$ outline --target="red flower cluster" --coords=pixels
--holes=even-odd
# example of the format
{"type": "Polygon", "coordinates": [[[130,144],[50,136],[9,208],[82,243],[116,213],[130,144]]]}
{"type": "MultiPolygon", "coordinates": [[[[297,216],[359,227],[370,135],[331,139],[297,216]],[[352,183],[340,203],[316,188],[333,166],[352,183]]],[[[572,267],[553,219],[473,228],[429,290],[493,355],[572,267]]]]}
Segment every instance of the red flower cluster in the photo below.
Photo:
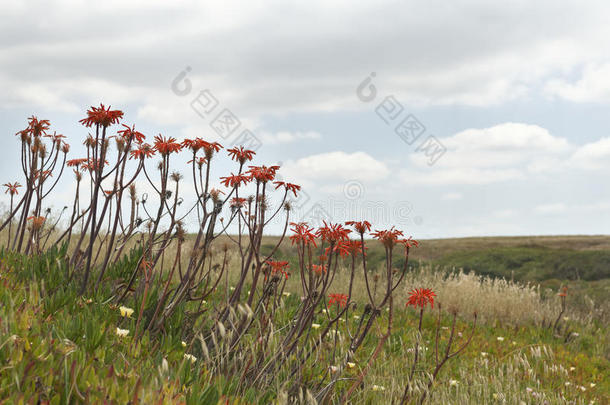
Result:
{"type": "Polygon", "coordinates": [[[166,156],[170,154],[170,153],[174,153],[178,152],[182,149],[182,145],[176,141],[176,139],[172,137],[164,137],[160,135],[154,137],[154,149],[162,155],[166,156]]]}
{"type": "Polygon", "coordinates": [[[297,196],[297,191],[301,191],[301,186],[295,184],[283,182],[281,181],[275,181],[277,182],[272,183],[276,185],[276,191],[279,187],[283,187],[288,191],[286,192],[291,191],[293,192],[295,197],[297,196]]]}
{"type": "Polygon", "coordinates": [[[436,295],[432,290],[424,288],[419,289],[415,289],[410,292],[410,296],[405,306],[411,305],[415,307],[421,307],[422,309],[429,303],[433,309],[434,298],[436,295]]]}
{"type": "Polygon", "coordinates": [[[238,147],[227,150],[228,154],[230,155],[231,159],[236,161],[243,165],[247,161],[251,161],[255,155],[255,151],[245,149],[243,146],[238,147]]]}
{"type": "Polygon", "coordinates": [[[323,241],[334,242],[344,241],[349,240],[349,236],[350,230],[346,229],[340,224],[327,224],[324,220],[324,226],[319,228],[317,232],[316,231],[316,236],[320,237],[323,241]]]}
{"type": "Polygon", "coordinates": [[[28,119],[28,127],[24,130],[17,133],[17,135],[27,136],[31,135],[35,137],[46,136],[46,132],[50,126],[50,120],[39,120],[37,117],[33,116],[28,119]]]}
{"type": "Polygon", "coordinates": [[[138,143],[142,143],[145,139],[145,135],[135,130],[135,126],[134,124],[131,128],[125,124],[121,124],[125,129],[116,132],[120,135],[120,136],[126,140],[134,140],[138,143]]]}
{"type": "Polygon", "coordinates": [[[236,209],[241,208],[246,204],[247,200],[248,199],[243,198],[235,197],[230,200],[230,208],[236,209]]]}
{"type": "Polygon", "coordinates": [[[88,160],[87,158],[79,158],[81,159],[76,159],[68,160],[66,164],[67,164],[68,167],[79,167],[83,164],[89,161],[88,160]]]}
{"type": "Polygon", "coordinates": [[[356,231],[360,234],[364,234],[365,233],[371,229],[371,224],[367,221],[347,221],[345,224],[349,226],[353,226],[356,231]]]}
{"type": "MultiPolygon", "coordinates": [[[[288,261],[274,261],[268,260],[266,263],[270,266],[272,275],[279,273],[285,276],[286,280],[287,278],[288,280],[289,274],[286,270],[289,266],[289,265],[288,261]]],[[[267,278],[267,276],[265,276],[265,281],[267,278]]]]}
{"type": "Polygon", "coordinates": [[[387,230],[377,231],[372,233],[372,236],[380,241],[385,246],[388,248],[392,248],[398,241],[398,236],[403,236],[403,232],[396,230],[392,227],[391,229],[387,230]]]}
{"type": "Polygon", "coordinates": [[[41,228],[42,228],[43,225],[46,219],[44,216],[31,216],[27,218],[28,221],[32,221],[32,227],[37,230],[41,228]]]}
{"type": "MultiPolygon", "coordinates": [[[[93,170],[100,169],[102,164],[98,163],[97,159],[85,159],[85,163],[81,163],[81,170],[88,170],[92,171],[93,170]]],[[[104,165],[108,165],[109,164],[107,160],[103,161],[104,165]]],[[[83,160],[81,159],[76,159],[79,160],[83,160]]]]}
{"type": "Polygon", "coordinates": [[[299,223],[291,223],[290,225],[292,226],[291,231],[295,233],[289,237],[293,244],[298,243],[302,243],[305,245],[313,244],[314,248],[317,246],[315,242],[316,235],[313,233],[313,229],[305,222],[299,223]]]}
{"type": "MultiPolygon", "coordinates": [[[[344,257],[350,255],[355,255],[359,254],[363,252],[363,246],[361,241],[353,240],[345,240],[343,241],[339,241],[333,249],[334,253],[338,251],[341,257],[344,257]]],[[[330,246],[326,250],[326,256],[329,252],[330,246]]]]}
{"type": "Polygon", "coordinates": [[[10,193],[11,196],[18,194],[18,188],[21,187],[20,183],[16,182],[14,183],[6,183],[2,186],[4,186],[7,188],[5,192],[5,194],[10,193]]]}
{"type": "Polygon", "coordinates": [[[339,307],[340,307],[344,308],[347,304],[348,295],[342,294],[332,293],[334,294],[329,294],[330,299],[329,300],[328,304],[330,305],[335,304],[339,307]]]}
{"type": "Polygon", "coordinates": [[[272,181],[275,177],[277,170],[279,170],[280,166],[272,166],[268,167],[263,165],[264,166],[250,166],[247,173],[255,180],[260,183],[267,183],[268,181],[272,181]]]}
{"type": "Polygon", "coordinates": [[[150,145],[146,143],[141,143],[138,148],[130,151],[130,159],[134,158],[137,159],[141,159],[153,157],[155,153],[155,149],[150,145]]]}
{"type": "Polygon", "coordinates": [[[317,265],[313,264],[312,267],[313,272],[318,276],[321,276],[322,274],[327,272],[327,266],[325,265],[317,265]]]}
{"type": "Polygon", "coordinates": [[[36,170],[34,173],[34,179],[36,179],[41,178],[43,182],[49,177],[52,177],[52,173],[50,170],[46,170],[41,172],[40,170],[36,170]]]}
{"type": "Polygon", "coordinates": [[[201,149],[204,149],[206,156],[210,157],[214,152],[218,152],[222,147],[222,145],[216,142],[208,142],[198,137],[194,139],[186,139],[182,142],[181,146],[185,148],[190,148],[194,153],[201,149]]]}
{"type": "Polygon", "coordinates": [[[407,250],[412,247],[415,246],[415,247],[419,247],[419,242],[416,240],[412,239],[412,236],[409,236],[409,238],[398,240],[397,243],[404,245],[407,250]]]}
{"type": "Polygon", "coordinates": [[[231,172],[231,176],[224,177],[220,177],[221,181],[221,185],[222,184],[226,187],[239,187],[242,183],[246,184],[252,180],[252,177],[248,175],[244,174],[235,175],[231,172]]]}
{"type": "Polygon", "coordinates": [[[119,110],[110,110],[110,106],[106,109],[103,104],[100,104],[100,107],[91,107],[91,109],[87,111],[87,117],[78,121],[86,127],[90,127],[94,125],[98,126],[107,127],[114,124],[118,123],[123,116],[123,112],[119,110]]]}

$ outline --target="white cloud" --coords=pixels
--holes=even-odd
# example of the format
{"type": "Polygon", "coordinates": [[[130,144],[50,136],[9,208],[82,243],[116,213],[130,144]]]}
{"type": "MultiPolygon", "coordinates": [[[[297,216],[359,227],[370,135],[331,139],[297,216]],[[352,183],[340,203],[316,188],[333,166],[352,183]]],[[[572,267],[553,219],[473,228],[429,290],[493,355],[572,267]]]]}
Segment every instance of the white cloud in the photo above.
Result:
{"type": "Polygon", "coordinates": [[[548,203],[550,204],[545,204],[539,205],[535,207],[535,211],[542,214],[547,214],[551,215],[555,214],[559,214],[563,213],[567,211],[567,206],[563,203],[548,203]]]}
{"type": "Polygon", "coordinates": [[[411,162],[420,169],[418,175],[410,176],[409,180],[422,184],[486,184],[526,177],[528,174],[543,172],[556,169],[554,162],[563,157],[568,155],[572,148],[566,139],[553,136],[546,129],[536,125],[517,123],[504,123],[489,128],[464,130],[452,136],[440,140],[448,150],[432,167],[428,167],[428,157],[423,153],[415,152],[410,155],[411,162]]]}
{"type": "MultiPolygon", "coordinates": [[[[0,19],[0,63],[8,84],[0,97],[0,106],[33,103],[64,109],[80,104],[79,98],[99,100],[99,89],[77,85],[85,80],[111,84],[136,99],[144,115],[168,119],[182,115],[180,108],[165,100],[174,96],[169,90],[169,83],[186,65],[193,67],[190,79],[196,89],[210,88],[225,103],[245,117],[291,112],[351,110],[368,107],[356,99],[354,90],[366,74],[376,70],[380,94],[394,94],[403,102],[426,104],[455,104],[484,106],[527,97],[554,77],[548,91],[573,100],[608,99],[608,56],[604,50],[610,46],[609,29],[605,19],[610,5],[603,1],[589,2],[586,7],[577,2],[513,1],[499,4],[480,1],[463,1],[448,9],[424,2],[408,4],[389,0],[372,3],[355,3],[315,1],[288,4],[275,0],[253,3],[187,0],[176,2],[153,1],[85,3],[78,1],[44,2],[31,7],[7,5],[0,19]],[[70,92],[56,90],[52,83],[61,79],[76,83],[70,92]],[[589,66],[576,84],[566,79],[579,66],[589,66]],[[408,51],[394,47],[396,43],[408,43],[408,51]],[[121,29],[108,30],[108,20],[121,29]]],[[[105,103],[119,104],[119,98],[105,103]]]]}
{"type": "Polygon", "coordinates": [[[610,137],[606,137],[597,141],[583,145],[576,150],[571,157],[569,163],[576,168],[587,169],[610,169],[610,137]]]}
{"type": "Polygon", "coordinates": [[[549,80],[544,90],[549,94],[555,96],[574,102],[610,102],[610,63],[600,65],[587,65],[583,70],[579,78],[575,82],[565,78],[549,80]]]}
{"type": "Polygon", "coordinates": [[[375,181],[382,180],[388,176],[390,171],[386,164],[375,159],[365,152],[360,152],[348,153],[340,151],[318,154],[309,156],[293,161],[287,161],[282,168],[283,177],[309,184],[313,183],[317,184],[331,182],[351,180],[370,181],[375,181]]]}
{"type": "Polygon", "coordinates": [[[457,192],[450,192],[442,195],[441,198],[442,200],[453,201],[460,200],[464,197],[463,196],[461,193],[457,192]]]}
{"type": "Polygon", "coordinates": [[[500,210],[496,210],[492,212],[492,214],[494,217],[501,218],[507,218],[511,217],[515,215],[515,211],[511,209],[502,209],[500,210]]]}
{"type": "Polygon", "coordinates": [[[303,132],[297,131],[295,132],[283,131],[273,133],[267,132],[260,132],[260,139],[263,144],[279,144],[290,143],[303,140],[318,140],[322,138],[321,134],[317,132],[313,131],[307,131],[303,132]]]}

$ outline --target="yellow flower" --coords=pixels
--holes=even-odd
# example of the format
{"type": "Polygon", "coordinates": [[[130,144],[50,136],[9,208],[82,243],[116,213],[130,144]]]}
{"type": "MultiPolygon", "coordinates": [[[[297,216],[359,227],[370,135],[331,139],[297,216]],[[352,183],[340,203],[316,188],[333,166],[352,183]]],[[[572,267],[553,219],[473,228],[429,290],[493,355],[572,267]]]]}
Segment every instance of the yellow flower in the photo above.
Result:
{"type": "Polygon", "coordinates": [[[288,297],[290,297],[291,293],[289,292],[283,292],[283,296],[288,297]]]}
{"type": "Polygon", "coordinates": [[[377,385],[373,385],[372,390],[375,391],[385,391],[385,387],[377,385]]]}
{"type": "Polygon", "coordinates": [[[182,347],[186,347],[187,345],[188,344],[184,341],[181,341],[181,343],[182,347]]]}
{"type": "Polygon", "coordinates": [[[348,369],[349,368],[353,368],[357,365],[353,362],[347,362],[348,369]]]}
{"type": "Polygon", "coordinates": [[[198,359],[194,356],[190,354],[186,354],[185,352],[184,357],[185,359],[190,361],[191,363],[195,363],[197,360],[198,359]]]}
{"type": "Polygon", "coordinates": [[[127,329],[122,329],[117,327],[116,330],[116,335],[120,337],[125,337],[129,334],[129,330],[127,329]]]}
{"type": "Polygon", "coordinates": [[[456,380],[449,380],[449,385],[452,386],[456,386],[458,385],[458,381],[456,380]]]}
{"type": "Polygon", "coordinates": [[[593,388],[597,385],[594,383],[590,383],[590,387],[593,388]]]}
{"type": "Polygon", "coordinates": [[[131,318],[131,316],[134,312],[134,310],[130,308],[124,306],[120,306],[119,308],[120,314],[122,317],[126,317],[131,318]]]}

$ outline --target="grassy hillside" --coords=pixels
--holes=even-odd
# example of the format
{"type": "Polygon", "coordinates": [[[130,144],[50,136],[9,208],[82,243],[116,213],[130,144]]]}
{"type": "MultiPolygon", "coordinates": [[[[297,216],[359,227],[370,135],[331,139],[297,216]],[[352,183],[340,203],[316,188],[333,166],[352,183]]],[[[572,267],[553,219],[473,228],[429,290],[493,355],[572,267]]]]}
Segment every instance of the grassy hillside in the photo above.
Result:
{"type": "MultiPolygon", "coordinates": [[[[250,404],[286,403],[290,388],[279,383],[291,368],[280,368],[274,380],[255,387],[244,385],[244,375],[232,372],[239,356],[228,349],[228,338],[220,335],[206,342],[199,333],[207,325],[194,325],[188,320],[196,308],[186,305],[174,314],[161,334],[143,334],[141,341],[133,338],[140,313],[135,301],[138,291],[125,303],[135,311],[127,317],[112,303],[115,292],[111,281],[96,295],[81,297],[74,284],[69,282],[62,251],[53,250],[40,257],[27,257],[3,251],[0,255],[0,403],[62,404],[69,403],[250,404]]],[[[424,390],[427,373],[434,368],[436,310],[427,310],[423,319],[421,345],[416,346],[417,334],[418,311],[405,307],[408,290],[416,286],[427,286],[437,292],[437,301],[443,304],[439,331],[441,353],[446,346],[451,329],[451,311],[458,311],[454,344],[464,344],[472,327],[472,311],[478,311],[478,322],[471,342],[460,355],[451,359],[438,377],[426,403],[521,404],[608,403],[610,392],[610,330],[594,310],[587,314],[569,309],[560,317],[557,330],[549,326],[559,316],[560,306],[557,296],[544,297],[537,288],[450,271],[446,272],[430,265],[420,265],[407,274],[404,287],[397,293],[394,329],[381,354],[352,398],[353,403],[364,404],[389,403],[400,399],[417,348],[419,359],[414,385],[416,390],[424,390]]],[[[335,341],[345,339],[357,328],[366,298],[362,280],[357,280],[354,297],[357,307],[345,314],[332,336],[321,337],[302,377],[303,403],[313,403],[310,392],[315,391],[345,352],[335,341]]],[[[335,388],[343,393],[364,367],[389,319],[382,314],[374,329],[335,388]]],[[[287,323],[300,304],[298,279],[291,277],[277,299],[281,301],[276,315],[277,331],[269,345],[278,345],[283,335],[282,323],[287,323]]],[[[501,256],[517,256],[523,248],[508,246],[494,248],[497,263],[483,254],[486,250],[473,244],[471,256],[499,272],[511,268],[501,256]]],[[[226,283],[221,283],[203,309],[211,314],[224,302],[234,282],[236,271],[232,269],[226,283]]],[[[311,333],[318,336],[334,310],[327,312],[321,307],[315,317],[311,333]]],[[[109,279],[121,278],[134,263],[128,258],[109,270],[109,279]]],[[[452,252],[430,261],[435,263],[467,260],[470,255],[452,252]]],[[[330,291],[340,291],[347,285],[346,273],[342,269],[333,282],[330,291]]],[[[145,318],[155,304],[153,299],[142,312],[145,318]]],[[[548,256],[536,253],[535,258],[548,265],[548,256]]],[[[447,241],[424,241],[423,246],[433,251],[430,245],[447,241]]],[[[257,335],[247,337],[254,347],[257,343],[257,335]]],[[[291,250],[287,245],[282,255],[290,258],[291,250]]],[[[550,247],[537,247],[535,252],[555,249],[550,247]]],[[[338,403],[338,397],[334,397],[328,403],[338,403]]]]}

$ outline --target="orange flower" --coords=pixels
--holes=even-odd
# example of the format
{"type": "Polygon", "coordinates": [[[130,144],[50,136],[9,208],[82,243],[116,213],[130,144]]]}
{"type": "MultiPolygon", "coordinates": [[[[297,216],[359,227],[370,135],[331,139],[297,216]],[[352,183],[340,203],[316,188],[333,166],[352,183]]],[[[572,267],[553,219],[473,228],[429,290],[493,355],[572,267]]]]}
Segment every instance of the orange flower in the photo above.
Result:
{"type": "Polygon", "coordinates": [[[347,302],[348,296],[344,294],[340,294],[334,293],[329,295],[330,298],[328,304],[330,305],[335,304],[339,307],[344,308],[347,304],[347,302]]]}
{"type": "Polygon", "coordinates": [[[255,151],[245,149],[243,148],[245,147],[241,146],[239,148],[237,147],[230,149],[227,150],[227,151],[231,157],[231,159],[237,161],[241,164],[243,165],[246,161],[250,161],[252,160],[254,155],[255,155],[255,151]]]}
{"type": "MultiPolygon", "coordinates": [[[[91,171],[102,168],[102,166],[101,161],[99,164],[97,159],[88,159],[86,162],[81,165],[81,170],[89,170],[91,171]]],[[[109,164],[107,160],[103,161],[104,165],[108,165],[109,164]]]]}
{"type": "Polygon", "coordinates": [[[13,183],[6,183],[2,186],[4,186],[7,188],[5,192],[5,194],[11,193],[9,194],[12,196],[18,194],[18,188],[23,187],[17,182],[13,183]]]}
{"type": "Polygon", "coordinates": [[[197,157],[199,158],[189,160],[187,163],[188,164],[192,163],[194,162],[200,166],[201,166],[207,162],[207,159],[204,157],[197,157]]]}
{"type": "Polygon", "coordinates": [[[170,154],[170,153],[174,153],[179,152],[182,148],[181,144],[177,142],[175,138],[171,137],[164,137],[159,135],[154,137],[154,146],[155,150],[161,154],[166,156],[170,154]]]}
{"type": "Polygon", "coordinates": [[[143,144],[140,144],[138,149],[132,150],[130,152],[130,159],[134,158],[136,159],[140,159],[149,158],[155,155],[155,151],[150,145],[146,143],[141,143],[143,144]]]}
{"type": "MultiPolygon", "coordinates": [[[[273,261],[269,260],[266,262],[271,268],[271,274],[274,275],[277,273],[283,274],[287,280],[289,276],[289,274],[286,270],[289,266],[289,265],[288,261],[273,261]]],[[[267,277],[265,274],[265,279],[266,281],[267,277]]]]}
{"type": "Polygon", "coordinates": [[[411,305],[415,307],[421,307],[422,309],[429,303],[432,308],[433,308],[434,297],[437,295],[433,291],[429,289],[422,288],[420,289],[415,289],[410,292],[410,296],[405,306],[411,305]]]}
{"type": "Polygon", "coordinates": [[[61,134],[57,134],[55,131],[52,135],[44,135],[44,137],[51,138],[53,143],[59,143],[63,142],[61,140],[66,138],[67,137],[61,134]]]}
{"type": "Polygon", "coordinates": [[[76,167],[80,166],[85,163],[89,161],[88,160],[87,158],[79,158],[81,159],[76,159],[68,160],[66,164],[67,164],[68,167],[76,167]]]}
{"type": "Polygon", "coordinates": [[[96,126],[108,127],[109,126],[118,123],[123,116],[123,112],[119,110],[110,110],[110,106],[106,109],[103,104],[100,104],[100,107],[95,107],[91,106],[91,109],[87,111],[87,117],[78,121],[82,124],[87,127],[96,126]]]}
{"type": "Polygon", "coordinates": [[[404,245],[407,250],[412,247],[415,246],[415,247],[419,247],[419,242],[416,240],[412,239],[412,236],[408,237],[410,238],[398,240],[397,243],[404,245]]]}
{"type": "Polygon", "coordinates": [[[45,217],[41,216],[31,216],[27,218],[27,220],[32,221],[32,225],[33,229],[37,230],[41,228],[42,228],[43,225],[46,219],[45,217]]]}
{"type": "Polygon", "coordinates": [[[563,286],[560,293],[558,293],[558,296],[562,297],[566,297],[567,296],[567,292],[568,288],[567,286],[563,286]]]}
{"type": "Polygon", "coordinates": [[[349,226],[353,226],[355,229],[359,234],[363,234],[371,229],[371,224],[367,221],[358,221],[360,222],[354,221],[347,221],[345,224],[349,226]]]}
{"type": "Polygon", "coordinates": [[[321,276],[322,274],[327,272],[327,266],[325,265],[317,265],[313,264],[312,267],[312,269],[317,276],[321,276]]]}
{"type": "Polygon", "coordinates": [[[388,248],[392,248],[398,241],[398,236],[403,236],[403,232],[396,230],[392,226],[392,228],[388,230],[376,231],[372,233],[372,236],[377,239],[388,248]]]}
{"type": "Polygon", "coordinates": [[[246,204],[247,200],[245,198],[241,198],[235,197],[231,199],[230,204],[230,208],[235,209],[241,208],[246,204]]]}
{"type": "Polygon", "coordinates": [[[137,143],[142,143],[145,139],[145,135],[135,130],[135,126],[134,124],[131,128],[125,124],[121,124],[125,129],[118,131],[117,132],[126,140],[134,140],[134,138],[137,143]]]}
{"type": "Polygon", "coordinates": [[[297,196],[297,191],[301,191],[301,186],[295,184],[282,182],[280,181],[275,181],[277,182],[272,183],[276,185],[276,189],[283,186],[287,192],[292,191],[293,192],[295,197],[297,196]]]}
{"type": "Polygon", "coordinates": [[[362,242],[355,240],[347,240],[345,241],[339,241],[335,247],[334,246],[334,251],[338,251],[341,256],[344,257],[350,255],[354,255],[362,253],[362,242]]]}
{"type": "Polygon", "coordinates": [[[219,178],[223,181],[220,182],[226,187],[239,187],[242,183],[245,184],[252,180],[252,177],[244,174],[235,175],[231,172],[231,176],[223,177],[219,178]]]}
{"type": "Polygon", "coordinates": [[[218,152],[222,147],[222,145],[216,142],[208,142],[198,137],[194,139],[186,139],[182,142],[181,146],[184,148],[190,148],[193,152],[197,152],[198,150],[203,148],[205,150],[206,156],[211,156],[214,152],[218,152]]]}
{"type": "Polygon", "coordinates": [[[268,167],[264,166],[250,166],[248,172],[257,182],[265,183],[274,179],[277,171],[281,166],[272,166],[268,167]]]}
{"type": "Polygon", "coordinates": [[[324,241],[335,242],[348,240],[351,230],[346,229],[340,224],[328,224],[323,220],[324,226],[320,227],[316,233],[316,236],[320,237],[324,241]]]}
{"type": "Polygon", "coordinates": [[[290,230],[296,233],[289,237],[293,244],[298,243],[302,243],[305,245],[313,244],[314,247],[317,247],[315,240],[316,235],[312,232],[313,230],[307,223],[303,222],[299,223],[291,223],[292,229],[290,230]]]}
{"type": "Polygon", "coordinates": [[[52,175],[51,171],[47,170],[41,172],[40,170],[36,170],[34,173],[34,179],[36,179],[41,178],[43,182],[44,181],[49,177],[52,177],[52,175]]]}
{"type": "Polygon", "coordinates": [[[28,127],[24,130],[17,133],[17,135],[27,136],[28,135],[33,135],[34,137],[38,137],[42,135],[47,136],[46,131],[50,128],[50,124],[49,120],[38,120],[38,117],[33,116],[28,119],[28,127]]]}

